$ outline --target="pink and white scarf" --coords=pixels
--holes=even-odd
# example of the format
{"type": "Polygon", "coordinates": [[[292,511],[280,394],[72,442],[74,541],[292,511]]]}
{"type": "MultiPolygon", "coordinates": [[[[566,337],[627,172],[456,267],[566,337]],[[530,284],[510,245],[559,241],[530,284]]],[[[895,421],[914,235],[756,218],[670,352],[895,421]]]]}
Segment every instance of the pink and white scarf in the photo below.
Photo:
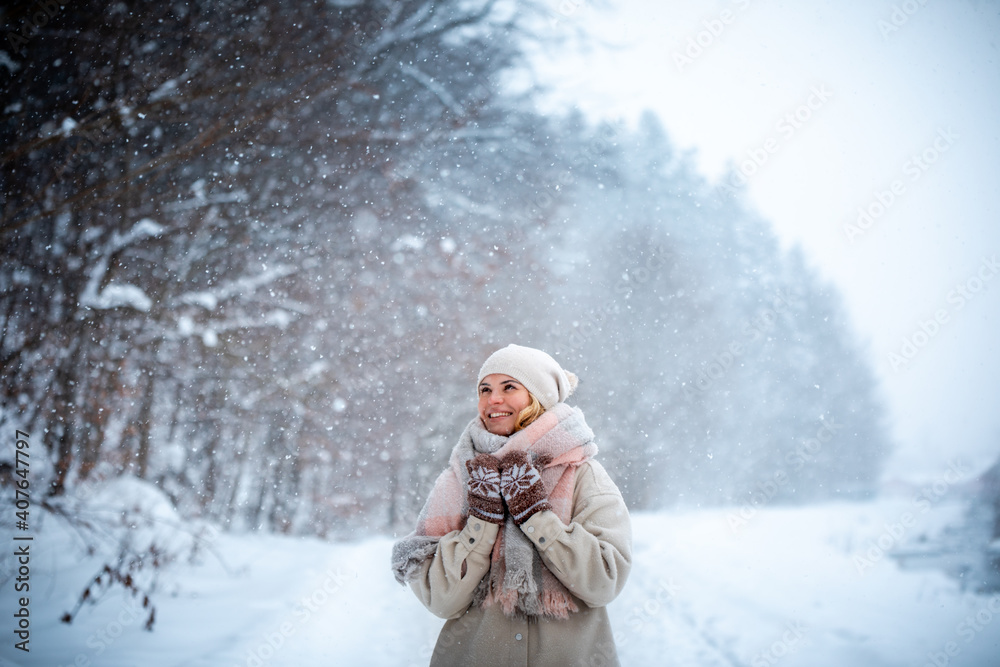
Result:
{"type": "MultiPolygon", "coordinates": [[[[440,537],[465,527],[468,517],[466,486],[468,473],[464,463],[481,453],[490,453],[499,459],[509,452],[524,450],[538,469],[552,509],[564,523],[570,524],[576,469],[598,452],[592,433],[579,409],[559,402],[524,429],[508,437],[488,433],[478,417],[469,423],[451,454],[449,466],[438,478],[418,518],[416,531],[395,544],[393,551],[393,568],[397,581],[404,583],[412,578],[425,560],[434,556],[440,537]]],[[[507,513],[493,548],[489,573],[480,583],[472,603],[486,607],[498,604],[507,616],[545,616],[562,619],[578,609],[569,590],[547,569],[533,545],[507,513]]]]}

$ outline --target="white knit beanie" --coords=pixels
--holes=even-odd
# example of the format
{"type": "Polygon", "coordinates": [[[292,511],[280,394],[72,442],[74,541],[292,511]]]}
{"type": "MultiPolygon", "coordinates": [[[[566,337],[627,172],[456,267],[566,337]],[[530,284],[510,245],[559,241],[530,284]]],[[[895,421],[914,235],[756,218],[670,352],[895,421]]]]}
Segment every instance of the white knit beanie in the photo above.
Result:
{"type": "Polygon", "coordinates": [[[547,410],[560,402],[564,402],[574,391],[579,381],[576,375],[561,368],[553,358],[542,350],[511,344],[495,352],[486,361],[480,369],[477,385],[487,376],[493,374],[503,374],[508,375],[519,381],[540,403],[547,410]]]}

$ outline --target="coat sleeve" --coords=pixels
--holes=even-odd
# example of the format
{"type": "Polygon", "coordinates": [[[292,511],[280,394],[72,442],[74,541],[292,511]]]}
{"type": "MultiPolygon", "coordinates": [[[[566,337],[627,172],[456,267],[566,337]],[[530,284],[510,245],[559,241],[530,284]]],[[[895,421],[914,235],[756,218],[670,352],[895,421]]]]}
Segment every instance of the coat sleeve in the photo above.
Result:
{"type": "Polygon", "coordinates": [[[591,607],[602,607],[611,602],[622,590],[631,568],[631,523],[622,495],[603,467],[595,461],[590,461],[579,468],[574,489],[572,518],[568,526],[552,511],[538,512],[521,525],[521,529],[534,544],[549,570],[577,597],[591,607]]]}
{"type": "Polygon", "coordinates": [[[412,589],[420,600],[432,613],[441,618],[456,618],[466,611],[472,602],[474,594],[479,583],[489,570],[491,552],[500,526],[470,516],[465,527],[447,534],[440,539],[432,557],[425,560],[409,582],[412,589]]]}

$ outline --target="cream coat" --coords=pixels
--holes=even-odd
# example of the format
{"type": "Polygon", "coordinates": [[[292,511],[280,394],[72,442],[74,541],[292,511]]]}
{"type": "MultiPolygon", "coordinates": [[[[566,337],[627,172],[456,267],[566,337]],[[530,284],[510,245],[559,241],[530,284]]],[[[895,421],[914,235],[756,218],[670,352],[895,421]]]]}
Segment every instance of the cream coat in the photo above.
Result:
{"type": "Polygon", "coordinates": [[[631,524],[621,493],[601,465],[592,459],[579,467],[575,481],[571,522],[567,526],[551,510],[537,513],[519,527],[535,546],[545,564],[572,594],[580,610],[565,620],[543,618],[534,620],[508,618],[495,606],[485,609],[470,606],[478,584],[489,570],[491,552],[499,527],[470,516],[465,528],[442,536],[432,557],[426,560],[409,584],[423,604],[437,616],[448,619],[441,632],[431,662],[431,666],[504,667],[526,666],[541,667],[614,666],[619,664],[605,606],[619,594],[631,568],[631,524]]]}

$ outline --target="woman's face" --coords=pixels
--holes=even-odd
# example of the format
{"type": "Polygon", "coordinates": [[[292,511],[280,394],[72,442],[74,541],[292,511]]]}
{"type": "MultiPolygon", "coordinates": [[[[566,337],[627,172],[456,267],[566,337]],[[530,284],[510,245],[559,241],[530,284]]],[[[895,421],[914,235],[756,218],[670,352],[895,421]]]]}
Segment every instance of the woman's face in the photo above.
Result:
{"type": "Polygon", "coordinates": [[[512,377],[504,374],[492,374],[485,376],[479,386],[479,398],[478,409],[480,418],[488,431],[494,434],[508,436],[514,432],[517,417],[531,402],[531,396],[525,387],[512,377]]]}

